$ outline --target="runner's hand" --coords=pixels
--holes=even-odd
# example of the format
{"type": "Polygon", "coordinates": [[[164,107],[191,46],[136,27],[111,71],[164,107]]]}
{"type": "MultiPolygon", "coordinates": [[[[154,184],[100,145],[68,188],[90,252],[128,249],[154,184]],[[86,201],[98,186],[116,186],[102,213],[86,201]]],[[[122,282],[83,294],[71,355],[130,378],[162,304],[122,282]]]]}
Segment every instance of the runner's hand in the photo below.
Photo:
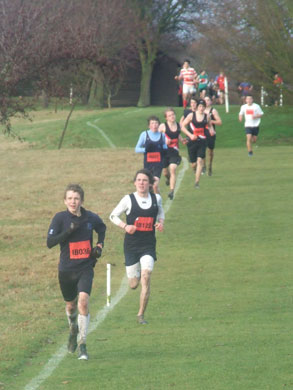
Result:
{"type": "Polygon", "coordinates": [[[137,229],[135,225],[128,225],[125,227],[125,231],[129,234],[133,234],[135,233],[137,229]]]}
{"type": "Polygon", "coordinates": [[[159,222],[158,221],[155,225],[155,229],[161,232],[164,230],[164,226],[163,223],[159,222]]]}
{"type": "Polygon", "coordinates": [[[102,248],[98,247],[100,246],[96,246],[92,249],[91,254],[91,256],[96,259],[100,258],[102,254],[102,248]]]}

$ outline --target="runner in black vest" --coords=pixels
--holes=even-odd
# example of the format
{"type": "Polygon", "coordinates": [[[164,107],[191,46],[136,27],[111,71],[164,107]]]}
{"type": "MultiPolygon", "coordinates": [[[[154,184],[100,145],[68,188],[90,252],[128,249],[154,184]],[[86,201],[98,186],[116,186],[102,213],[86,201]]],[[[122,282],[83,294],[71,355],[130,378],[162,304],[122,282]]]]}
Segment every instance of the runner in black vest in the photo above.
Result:
{"type": "Polygon", "coordinates": [[[72,353],[77,349],[77,335],[79,331],[79,354],[77,358],[87,360],[88,356],[86,349],[86,338],[90,318],[88,305],[91,291],[94,274],[93,269],[97,260],[101,255],[105,236],[106,226],[98,215],[86,210],[81,206],[84,199],[84,191],[78,184],[71,184],[65,189],[64,198],[64,202],[67,207],[66,211],[60,212],[55,215],[50,225],[47,240],[47,246],[50,248],[60,244],[59,281],[60,286],[66,305],[66,312],[70,328],[70,333],[68,343],[68,351],[72,353]],[[93,230],[98,234],[98,243],[93,247],[92,243],[93,239],[93,230]]]}
{"type": "Polygon", "coordinates": [[[150,187],[153,183],[153,176],[150,171],[143,169],[136,173],[134,181],[136,192],[125,196],[122,199],[112,212],[109,219],[115,224],[125,230],[124,249],[126,271],[130,287],[136,290],[141,280],[141,289],[139,310],[137,316],[137,321],[141,324],[147,324],[144,316],[150,293],[150,283],[151,275],[156,257],[156,243],[155,230],[163,231],[164,215],[161,196],[157,194],[150,193],[150,187]],[[126,213],[126,223],[120,219],[120,215],[126,213]]]}
{"type": "Polygon", "coordinates": [[[199,182],[202,170],[203,164],[203,160],[205,157],[206,143],[206,139],[205,130],[206,126],[210,124],[210,120],[204,112],[206,105],[205,100],[200,100],[197,104],[197,110],[186,117],[182,124],[182,131],[188,136],[189,140],[188,145],[187,143],[188,149],[189,158],[192,167],[195,173],[195,188],[199,188],[199,182]]]}
{"type": "Polygon", "coordinates": [[[176,117],[175,112],[172,108],[168,108],[165,113],[166,122],[161,124],[159,128],[159,131],[165,134],[166,141],[168,148],[164,157],[163,169],[163,173],[166,178],[166,185],[170,185],[170,191],[168,197],[172,200],[174,196],[174,192],[176,181],[176,170],[181,161],[181,157],[179,154],[179,139],[182,143],[186,143],[183,139],[180,134],[181,131],[180,126],[176,121],[176,117]]]}
{"type": "MultiPolygon", "coordinates": [[[[216,125],[221,125],[222,121],[219,115],[217,110],[213,107],[212,106],[212,101],[210,97],[206,96],[204,100],[205,100],[206,104],[206,108],[205,112],[210,118],[210,125],[207,129],[206,133],[207,141],[207,147],[209,159],[208,166],[208,175],[211,176],[212,174],[212,165],[214,156],[214,152],[216,137],[216,125]]],[[[204,160],[204,164],[205,166],[205,162],[204,160]]]]}

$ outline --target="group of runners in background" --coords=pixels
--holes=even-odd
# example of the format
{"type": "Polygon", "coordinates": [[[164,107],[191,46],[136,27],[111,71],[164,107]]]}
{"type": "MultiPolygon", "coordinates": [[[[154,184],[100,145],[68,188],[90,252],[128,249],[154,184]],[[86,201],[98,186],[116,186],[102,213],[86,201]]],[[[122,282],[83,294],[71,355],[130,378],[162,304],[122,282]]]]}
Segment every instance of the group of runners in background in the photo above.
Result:
{"type": "Polygon", "coordinates": [[[183,108],[186,108],[191,97],[195,95],[198,89],[199,98],[203,99],[207,96],[209,96],[214,104],[224,104],[225,83],[225,76],[222,71],[217,75],[215,79],[208,76],[206,70],[202,70],[198,75],[194,68],[190,66],[190,61],[186,59],[183,64],[180,74],[175,76],[175,80],[179,81],[179,93],[182,97],[183,108]]]}

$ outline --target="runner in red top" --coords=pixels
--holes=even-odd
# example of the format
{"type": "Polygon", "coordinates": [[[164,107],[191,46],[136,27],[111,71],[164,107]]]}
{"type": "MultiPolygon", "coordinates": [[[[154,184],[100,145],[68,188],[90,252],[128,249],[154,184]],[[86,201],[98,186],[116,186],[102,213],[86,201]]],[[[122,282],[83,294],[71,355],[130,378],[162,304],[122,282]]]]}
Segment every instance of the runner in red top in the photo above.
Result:
{"type": "Polygon", "coordinates": [[[210,120],[204,112],[206,108],[206,104],[204,100],[198,101],[196,112],[189,113],[182,123],[181,131],[188,136],[189,140],[187,144],[190,163],[195,173],[195,188],[199,188],[199,182],[203,166],[203,161],[205,157],[206,149],[206,141],[205,128],[210,126],[210,120]]]}
{"type": "Polygon", "coordinates": [[[180,125],[176,121],[176,116],[175,112],[173,108],[168,108],[165,112],[165,116],[166,122],[161,124],[159,127],[159,131],[165,134],[166,142],[168,148],[166,153],[164,157],[163,169],[163,173],[166,178],[166,185],[170,185],[170,191],[168,197],[172,200],[174,196],[174,192],[176,181],[176,171],[177,167],[181,162],[181,157],[179,154],[179,140],[184,144],[187,142],[181,137],[180,132],[181,132],[180,125]]]}
{"type": "Polygon", "coordinates": [[[197,74],[194,68],[190,67],[190,62],[189,60],[185,60],[183,64],[183,66],[180,72],[179,76],[175,76],[175,80],[183,80],[183,105],[184,109],[187,107],[188,101],[191,95],[196,93],[196,84],[197,74]]]}
{"type": "Polygon", "coordinates": [[[219,75],[216,77],[216,81],[218,85],[218,100],[219,104],[224,104],[225,86],[225,77],[224,72],[221,71],[219,75]]]}

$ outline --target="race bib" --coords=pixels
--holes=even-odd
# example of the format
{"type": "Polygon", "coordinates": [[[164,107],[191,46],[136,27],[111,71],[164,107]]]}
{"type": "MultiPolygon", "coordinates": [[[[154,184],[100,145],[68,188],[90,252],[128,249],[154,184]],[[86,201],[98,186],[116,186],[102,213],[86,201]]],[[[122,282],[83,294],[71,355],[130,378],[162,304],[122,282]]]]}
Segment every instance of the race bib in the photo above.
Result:
{"type": "Polygon", "coordinates": [[[138,231],[152,231],[153,229],[154,222],[154,218],[152,217],[139,217],[135,220],[134,225],[138,231]]]}
{"type": "Polygon", "coordinates": [[[148,153],[147,154],[147,162],[160,162],[161,160],[161,153],[159,152],[150,152],[148,153]]]}
{"type": "Polygon", "coordinates": [[[246,115],[253,115],[254,114],[254,110],[252,109],[247,109],[246,111],[246,115]]]}
{"type": "Polygon", "coordinates": [[[91,245],[89,240],[85,241],[75,242],[70,242],[69,245],[70,255],[70,259],[73,260],[80,259],[89,258],[91,253],[91,245]]]}

